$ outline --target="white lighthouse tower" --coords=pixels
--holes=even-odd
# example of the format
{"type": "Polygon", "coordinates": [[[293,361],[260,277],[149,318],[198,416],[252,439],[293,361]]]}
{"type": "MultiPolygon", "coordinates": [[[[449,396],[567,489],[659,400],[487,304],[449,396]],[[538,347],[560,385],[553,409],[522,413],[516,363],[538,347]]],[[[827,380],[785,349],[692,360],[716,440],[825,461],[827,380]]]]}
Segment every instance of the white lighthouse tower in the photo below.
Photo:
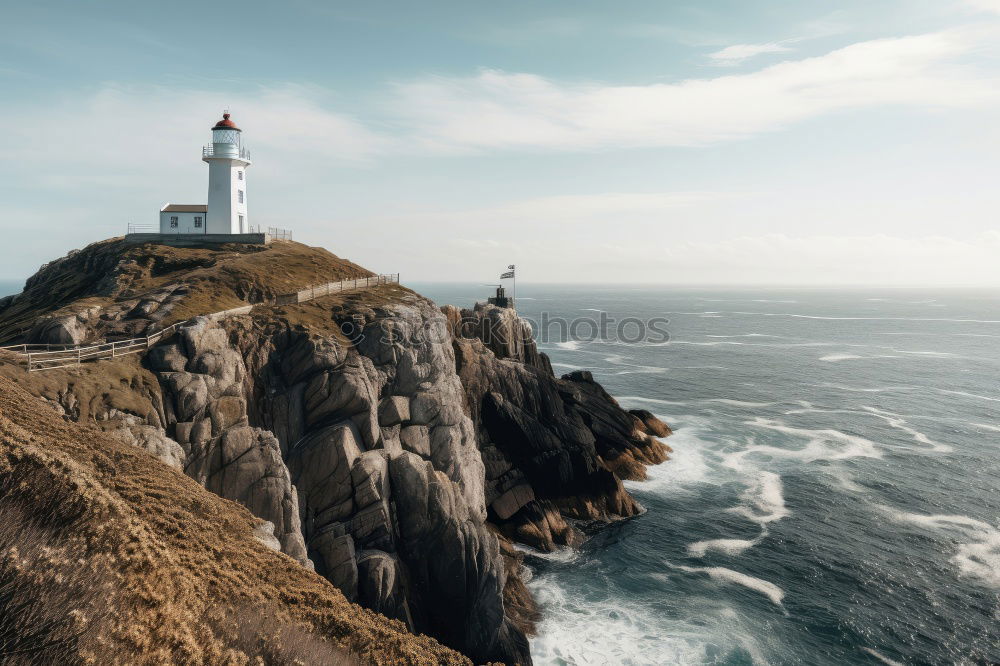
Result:
{"type": "Polygon", "coordinates": [[[249,150],[242,144],[241,131],[231,119],[227,111],[212,129],[212,143],[204,146],[202,159],[209,164],[209,180],[205,234],[242,234],[250,232],[247,210],[246,170],[251,164],[249,150]]]}

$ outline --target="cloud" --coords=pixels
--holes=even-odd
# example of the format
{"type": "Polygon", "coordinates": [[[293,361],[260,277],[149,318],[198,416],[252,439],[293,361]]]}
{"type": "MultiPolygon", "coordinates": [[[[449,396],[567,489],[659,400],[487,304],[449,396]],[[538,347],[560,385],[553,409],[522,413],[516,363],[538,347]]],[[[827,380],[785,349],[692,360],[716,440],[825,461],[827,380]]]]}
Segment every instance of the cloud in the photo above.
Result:
{"type": "Polygon", "coordinates": [[[1000,0],[964,0],[964,4],[974,10],[989,13],[1000,14],[1000,0]]]}
{"type": "Polygon", "coordinates": [[[792,49],[777,42],[758,44],[742,44],[732,45],[708,55],[714,64],[722,66],[732,66],[740,64],[753,57],[764,54],[792,52],[792,49]]]}
{"type": "Polygon", "coordinates": [[[513,261],[524,267],[526,280],[538,282],[713,284],[1000,286],[1000,232],[995,230],[963,237],[929,234],[908,236],[898,233],[858,233],[839,235],[824,233],[727,233],[714,230],[718,217],[729,217],[754,199],[754,193],[706,192],[619,192],[527,198],[476,208],[419,212],[361,220],[361,226],[382,230],[363,251],[407,274],[429,280],[488,279],[493,273],[483,267],[504,265],[513,261]],[[384,246],[383,237],[395,238],[398,251],[384,246]]]}
{"type": "Polygon", "coordinates": [[[998,100],[997,82],[956,61],[986,37],[981,33],[948,31],[917,36],[861,42],[820,56],[776,64],[751,73],[646,85],[609,85],[597,83],[565,83],[534,74],[485,70],[472,77],[433,77],[397,84],[392,106],[406,113],[400,122],[406,124],[426,149],[472,151],[492,149],[575,150],[662,146],[695,146],[743,138],[837,110],[896,105],[937,108],[974,106],[998,100]]]}
{"type": "Polygon", "coordinates": [[[225,106],[232,108],[234,119],[247,130],[247,142],[254,155],[266,156],[269,166],[308,167],[342,163],[361,164],[385,150],[390,140],[371,131],[349,114],[332,111],[326,105],[328,93],[318,88],[292,85],[253,89],[234,95],[205,90],[107,84],[82,97],[78,92],[27,106],[5,105],[0,109],[0,125],[19,128],[0,143],[0,161],[25,167],[46,165],[30,172],[34,186],[88,186],[113,183],[119,186],[165,176],[184,166],[197,171],[200,144],[210,141],[210,127],[225,106]]]}
{"type": "Polygon", "coordinates": [[[430,215],[435,219],[454,219],[476,223],[539,221],[553,222],[578,221],[611,216],[661,216],[671,209],[690,206],[736,196],[727,193],[704,191],[686,192],[642,193],[620,192],[579,195],[563,195],[539,197],[505,203],[500,205],[430,215]]]}

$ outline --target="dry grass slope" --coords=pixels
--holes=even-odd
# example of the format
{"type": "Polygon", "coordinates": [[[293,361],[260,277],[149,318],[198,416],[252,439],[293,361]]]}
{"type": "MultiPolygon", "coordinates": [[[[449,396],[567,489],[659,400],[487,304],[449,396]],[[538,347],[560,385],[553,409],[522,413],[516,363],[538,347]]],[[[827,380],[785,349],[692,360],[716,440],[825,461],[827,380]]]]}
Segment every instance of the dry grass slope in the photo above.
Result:
{"type": "Polygon", "coordinates": [[[158,244],[128,245],[120,237],[94,243],[44,266],[29,279],[22,294],[6,307],[0,302],[0,341],[16,340],[28,330],[40,316],[73,312],[89,306],[107,306],[139,297],[170,284],[184,283],[191,291],[161,324],[166,325],[198,315],[263,301],[313,285],[349,278],[372,276],[371,272],[324,249],[289,241],[274,241],[267,246],[227,244],[202,247],[176,248],[158,244]]]}
{"type": "Polygon", "coordinates": [[[335,588],[283,555],[266,549],[251,534],[256,521],[243,507],[220,498],[143,452],[94,427],[64,421],[48,406],[0,376],[0,662],[15,664],[328,664],[361,662],[383,664],[468,664],[468,660],[427,637],[408,634],[402,624],[348,603],[335,588]]]}

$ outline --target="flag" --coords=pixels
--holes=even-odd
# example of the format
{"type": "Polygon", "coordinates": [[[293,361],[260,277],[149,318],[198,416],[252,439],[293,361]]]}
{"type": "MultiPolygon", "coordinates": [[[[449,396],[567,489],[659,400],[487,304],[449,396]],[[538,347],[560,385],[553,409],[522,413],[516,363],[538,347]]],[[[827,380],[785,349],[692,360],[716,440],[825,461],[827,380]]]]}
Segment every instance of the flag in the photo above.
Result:
{"type": "Polygon", "coordinates": [[[506,279],[513,278],[514,276],[514,272],[513,270],[502,273],[500,276],[500,279],[506,279]]]}
{"type": "Polygon", "coordinates": [[[515,265],[510,265],[509,264],[508,269],[513,270],[515,269],[515,265]]]}

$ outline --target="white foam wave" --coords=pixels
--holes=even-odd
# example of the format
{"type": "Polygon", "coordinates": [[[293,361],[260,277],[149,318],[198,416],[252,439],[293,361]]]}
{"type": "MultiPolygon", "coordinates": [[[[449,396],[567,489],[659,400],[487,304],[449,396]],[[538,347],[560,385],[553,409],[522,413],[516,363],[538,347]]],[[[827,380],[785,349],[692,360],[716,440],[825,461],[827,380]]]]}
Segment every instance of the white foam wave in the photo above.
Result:
{"type": "MultiPolygon", "coordinates": [[[[692,341],[684,340],[671,340],[663,344],[699,346],[711,347],[722,346],[756,347],[779,348],[814,347],[847,346],[867,346],[865,345],[853,345],[845,343],[822,342],[818,341],[791,343],[764,343],[742,342],[730,340],[692,341]]],[[[715,336],[705,336],[708,337],[717,337],[715,336]]]]}
{"type": "Polygon", "coordinates": [[[639,396],[616,396],[616,399],[621,403],[627,403],[631,402],[636,403],[646,403],[673,406],[681,406],[689,404],[685,401],[672,401],[660,399],[650,398],[639,396]]]}
{"type": "Polygon", "coordinates": [[[820,361],[829,362],[836,362],[846,360],[850,360],[861,359],[866,358],[858,355],[848,354],[830,354],[819,358],[820,361]]]}
{"type": "Polygon", "coordinates": [[[951,395],[956,395],[993,402],[1000,402],[1000,398],[996,397],[992,397],[975,394],[961,391],[941,389],[936,389],[939,393],[951,395]]]}
{"type": "Polygon", "coordinates": [[[625,481],[625,487],[632,491],[642,493],[648,492],[660,494],[672,492],[684,492],[694,485],[705,482],[711,470],[705,456],[707,443],[699,438],[697,429],[692,427],[682,427],[675,430],[669,439],[673,452],[668,463],[647,468],[647,479],[643,481],[625,481]]]}
{"type": "Polygon", "coordinates": [[[725,465],[734,469],[740,469],[746,456],[758,453],[775,458],[797,459],[806,462],[821,460],[838,460],[861,457],[881,458],[882,455],[875,443],[865,438],[830,429],[805,429],[792,427],[778,420],[759,417],[744,423],[753,427],[763,428],[789,435],[806,439],[806,445],[798,449],[789,449],[765,445],[752,445],[726,456],[725,465]]]}
{"type": "MultiPolygon", "coordinates": [[[[923,318],[901,317],[842,317],[811,315],[792,313],[776,313],[754,312],[737,311],[724,314],[733,314],[753,316],[781,317],[798,318],[817,320],[850,321],[899,321],[932,322],[975,323],[992,324],[1000,324],[1000,320],[990,320],[947,318],[923,318]]],[[[697,314],[695,313],[676,313],[680,314],[697,314]]]]}
{"type": "Polygon", "coordinates": [[[741,495],[744,505],[730,509],[729,511],[745,517],[764,526],[769,523],[787,517],[790,513],[786,507],[783,494],[783,485],[779,474],[767,471],[761,471],[747,489],[741,495]]]}
{"type": "Polygon", "coordinates": [[[942,515],[909,513],[886,507],[880,507],[897,522],[914,524],[930,530],[941,532],[950,535],[958,542],[955,554],[948,560],[956,566],[960,575],[972,578],[990,587],[1000,588],[1000,529],[984,521],[961,515],[942,515]]]}
{"type": "Polygon", "coordinates": [[[580,341],[574,340],[569,340],[567,341],[556,342],[555,345],[560,348],[566,350],[575,350],[579,349],[580,341]]]}
{"type": "Polygon", "coordinates": [[[865,406],[862,409],[887,423],[893,428],[900,430],[910,435],[914,440],[923,445],[930,447],[933,452],[949,452],[953,451],[953,447],[933,441],[923,433],[908,426],[906,421],[898,415],[883,411],[873,407],[865,406]]]}
{"type": "Polygon", "coordinates": [[[731,556],[739,555],[751,547],[759,543],[760,538],[751,540],[739,539],[717,539],[700,541],[689,544],[687,548],[689,555],[693,557],[704,557],[709,551],[718,551],[731,556]]]}
{"type": "Polygon", "coordinates": [[[831,383],[825,383],[816,385],[823,388],[832,388],[838,390],[850,392],[872,393],[876,393],[896,391],[912,391],[921,390],[923,387],[911,386],[897,386],[875,387],[855,387],[831,383]]]}
{"type": "Polygon", "coordinates": [[[719,403],[737,407],[758,408],[772,406],[779,403],[773,402],[751,402],[732,399],[714,398],[705,400],[705,402],[719,403]]]}
{"type": "Polygon", "coordinates": [[[715,602],[687,601],[698,620],[690,622],[670,618],[656,608],[624,599],[599,600],[581,597],[576,589],[567,589],[551,583],[547,577],[541,576],[530,581],[529,587],[543,612],[538,636],[531,640],[533,663],[567,666],[605,666],[609,664],[628,666],[645,666],[649,664],[671,664],[686,665],[705,664],[711,659],[707,649],[728,651],[737,650],[748,652],[756,663],[767,663],[754,632],[741,626],[739,615],[731,607],[715,602]]]}
{"type": "Polygon", "coordinates": [[[669,368],[658,366],[652,366],[629,363],[624,355],[612,355],[604,358],[604,361],[616,366],[624,366],[627,370],[621,370],[615,373],[619,375],[630,374],[662,374],[668,372],[669,368]]]}
{"type": "Polygon", "coordinates": [[[907,350],[902,350],[893,348],[893,351],[897,353],[926,356],[937,358],[952,358],[958,355],[949,352],[933,351],[907,350]]]}
{"type": "Polygon", "coordinates": [[[977,423],[973,423],[972,425],[979,428],[984,429],[989,431],[1000,432],[1000,426],[994,425],[985,424],[977,423]]]}
{"type": "Polygon", "coordinates": [[[795,339],[785,336],[757,333],[749,333],[747,334],[721,335],[707,335],[704,337],[715,338],[720,338],[724,339],[731,338],[755,338],[759,337],[764,338],[789,339],[795,339]]]}
{"type": "Polygon", "coordinates": [[[709,551],[718,551],[731,556],[740,555],[746,550],[760,543],[768,535],[767,524],[791,515],[785,505],[781,480],[778,474],[761,470],[740,496],[741,504],[726,511],[743,516],[761,526],[761,533],[755,539],[717,539],[700,541],[689,544],[687,549],[691,557],[704,557],[709,551]]]}
{"type": "Polygon", "coordinates": [[[865,647],[861,649],[888,666],[906,666],[900,662],[891,659],[873,649],[865,647]]]}
{"type": "Polygon", "coordinates": [[[785,593],[780,587],[768,581],[724,567],[691,567],[680,565],[672,565],[676,568],[686,572],[697,573],[705,573],[711,578],[720,582],[740,585],[764,595],[774,604],[780,606],[785,593]]]}
{"type": "Polygon", "coordinates": [[[527,556],[554,562],[566,564],[574,562],[580,558],[581,554],[579,550],[568,547],[560,548],[551,552],[541,551],[522,544],[514,543],[515,548],[527,556]]]}

